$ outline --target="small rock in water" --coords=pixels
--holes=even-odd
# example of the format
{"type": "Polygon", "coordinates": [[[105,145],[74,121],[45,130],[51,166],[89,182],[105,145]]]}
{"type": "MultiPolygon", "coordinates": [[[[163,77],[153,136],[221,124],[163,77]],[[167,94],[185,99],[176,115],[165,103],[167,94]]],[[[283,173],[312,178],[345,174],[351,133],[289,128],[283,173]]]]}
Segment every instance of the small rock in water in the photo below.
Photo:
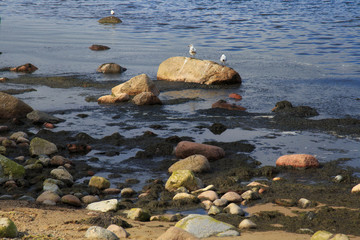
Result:
{"type": "Polygon", "coordinates": [[[10,67],[10,71],[18,72],[29,73],[35,72],[38,68],[30,63],[28,63],[17,67],[11,68],[10,67]]]}
{"type": "Polygon", "coordinates": [[[95,45],[93,45],[88,48],[94,51],[101,51],[110,49],[111,48],[107,46],[94,44],[95,45]]]}
{"type": "Polygon", "coordinates": [[[107,16],[109,17],[105,17],[97,21],[100,23],[105,24],[115,24],[122,23],[122,22],[118,17],[112,16],[107,16]]]}

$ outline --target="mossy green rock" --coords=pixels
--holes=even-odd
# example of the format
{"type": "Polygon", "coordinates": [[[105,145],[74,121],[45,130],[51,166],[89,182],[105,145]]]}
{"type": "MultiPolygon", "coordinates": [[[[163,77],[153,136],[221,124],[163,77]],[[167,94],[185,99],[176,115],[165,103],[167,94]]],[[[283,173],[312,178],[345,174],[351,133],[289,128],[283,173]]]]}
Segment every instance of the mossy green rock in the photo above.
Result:
{"type": "Polygon", "coordinates": [[[6,153],[6,147],[2,146],[0,146],[0,154],[5,155],[6,153]]]}
{"type": "Polygon", "coordinates": [[[236,231],[235,227],[227,223],[222,222],[215,219],[211,217],[206,215],[195,214],[191,214],[178,222],[177,222],[175,226],[180,228],[186,231],[199,238],[204,238],[212,236],[238,236],[241,234],[236,231]]]}
{"type": "Polygon", "coordinates": [[[166,189],[171,192],[176,190],[181,187],[185,187],[187,189],[191,191],[196,190],[198,187],[197,181],[195,176],[193,172],[189,170],[176,170],[178,171],[174,171],[167,181],[165,185],[166,189]]]}
{"type": "Polygon", "coordinates": [[[0,237],[3,238],[13,238],[17,237],[18,233],[17,228],[13,221],[8,218],[0,218],[0,237]]]}
{"type": "Polygon", "coordinates": [[[54,153],[58,152],[58,150],[55,144],[48,141],[44,139],[37,137],[36,137],[31,140],[30,145],[29,151],[32,156],[37,155],[50,155],[54,153]]]}
{"type": "Polygon", "coordinates": [[[107,16],[109,17],[105,17],[97,21],[100,23],[105,24],[115,24],[123,22],[117,17],[113,16],[107,16]]]}
{"type": "Polygon", "coordinates": [[[110,187],[110,182],[106,178],[98,176],[94,176],[90,179],[89,184],[90,185],[88,186],[93,187],[100,189],[105,189],[110,187]]]}
{"type": "Polygon", "coordinates": [[[20,165],[4,156],[0,154],[0,178],[4,178],[5,177],[11,179],[16,179],[23,178],[25,174],[25,168],[21,165],[20,165]]]}

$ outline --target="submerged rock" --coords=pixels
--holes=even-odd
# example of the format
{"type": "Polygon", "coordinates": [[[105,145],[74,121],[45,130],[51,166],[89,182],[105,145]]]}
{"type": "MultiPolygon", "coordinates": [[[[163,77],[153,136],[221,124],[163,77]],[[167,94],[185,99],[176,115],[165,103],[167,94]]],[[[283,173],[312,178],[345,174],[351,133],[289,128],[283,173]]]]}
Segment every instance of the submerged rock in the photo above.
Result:
{"type": "Polygon", "coordinates": [[[28,119],[34,123],[59,123],[65,121],[64,119],[61,119],[51,115],[44,112],[38,111],[39,110],[34,110],[26,115],[27,119],[28,119]]]}
{"type": "Polygon", "coordinates": [[[18,72],[29,73],[35,72],[38,68],[30,63],[27,63],[25,64],[17,67],[11,68],[10,67],[10,71],[18,72]]]}
{"type": "Polygon", "coordinates": [[[89,185],[90,187],[94,187],[100,189],[105,189],[110,187],[110,183],[109,180],[103,177],[98,176],[94,176],[90,178],[89,185]]]}
{"type": "Polygon", "coordinates": [[[110,49],[110,47],[102,45],[93,44],[93,45],[88,48],[94,51],[101,51],[110,49]]]}
{"type": "Polygon", "coordinates": [[[272,110],[273,112],[280,113],[297,117],[310,117],[319,115],[316,109],[306,106],[301,106],[293,107],[293,106],[290,102],[285,100],[286,101],[277,102],[275,106],[272,110]]]}
{"type": "Polygon", "coordinates": [[[0,119],[24,118],[25,118],[27,114],[33,110],[30,106],[25,103],[17,98],[5,93],[1,92],[0,93],[0,119]]]}
{"type": "Polygon", "coordinates": [[[97,68],[97,72],[99,72],[107,74],[112,74],[121,73],[127,70],[127,69],[122,67],[119,65],[115,63],[105,63],[103,64],[97,68]]]}
{"type": "Polygon", "coordinates": [[[221,65],[215,62],[207,60],[202,60],[194,58],[182,57],[171,57],[161,63],[158,69],[157,76],[157,80],[177,81],[190,82],[209,85],[216,84],[237,84],[241,83],[241,78],[239,74],[233,69],[229,67],[221,65]]]}
{"type": "Polygon", "coordinates": [[[213,104],[212,103],[212,108],[220,108],[230,110],[244,111],[247,109],[243,107],[238,105],[229,103],[224,100],[220,100],[218,101],[213,104]]]}

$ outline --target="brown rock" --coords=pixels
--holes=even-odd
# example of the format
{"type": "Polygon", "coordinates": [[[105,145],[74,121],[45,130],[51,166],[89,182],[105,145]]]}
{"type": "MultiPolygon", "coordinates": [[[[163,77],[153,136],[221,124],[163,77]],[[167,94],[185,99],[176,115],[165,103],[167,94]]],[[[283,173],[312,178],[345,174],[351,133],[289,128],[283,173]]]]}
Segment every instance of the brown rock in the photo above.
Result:
{"type": "Polygon", "coordinates": [[[111,49],[107,46],[94,44],[95,45],[93,45],[88,48],[94,51],[101,51],[111,49]]]}
{"type": "Polygon", "coordinates": [[[69,205],[79,207],[82,205],[81,202],[78,197],[77,197],[73,195],[66,195],[61,198],[61,200],[62,202],[69,205]]]}
{"type": "Polygon", "coordinates": [[[199,154],[195,154],[184,159],[178,161],[169,167],[168,171],[171,173],[177,170],[190,170],[194,172],[205,172],[210,170],[210,165],[208,159],[204,156],[199,154]]]}
{"type": "Polygon", "coordinates": [[[112,95],[117,96],[123,93],[127,93],[128,95],[133,96],[143,92],[151,92],[155,95],[157,96],[161,93],[160,92],[157,88],[152,80],[145,74],[141,74],[132,78],[126,82],[118,85],[112,88],[112,95]]]}
{"type": "Polygon", "coordinates": [[[297,168],[306,168],[315,167],[315,168],[319,167],[319,163],[317,159],[313,156],[308,154],[294,154],[290,155],[286,155],[279,157],[276,161],[276,165],[279,166],[291,166],[297,168]]]}
{"type": "Polygon", "coordinates": [[[186,141],[182,141],[178,143],[178,144],[175,151],[176,157],[181,158],[185,158],[191,156],[191,155],[200,154],[206,157],[209,161],[216,160],[223,158],[225,155],[225,151],[221,148],[216,146],[186,141]]]}
{"type": "Polygon", "coordinates": [[[115,24],[123,22],[117,17],[113,16],[107,16],[109,17],[100,18],[102,19],[98,20],[99,23],[106,24],[115,24]]]}
{"type": "Polygon", "coordinates": [[[115,195],[120,193],[121,191],[120,189],[114,188],[108,188],[104,190],[103,189],[103,193],[106,195],[115,195]]]}
{"type": "Polygon", "coordinates": [[[247,109],[243,107],[238,105],[229,103],[224,100],[220,100],[218,101],[213,104],[212,103],[212,108],[221,108],[229,110],[233,110],[244,111],[247,109]]]}
{"type": "Polygon", "coordinates": [[[211,61],[185,57],[171,57],[161,63],[158,69],[157,76],[157,80],[177,81],[190,82],[209,85],[216,84],[230,84],[241,83],[241,77],[236,71],[229,67],[220,65],[218,63],[211,61]]]}
{"type": "Polygon", "coordinates": [[[106,229],[114,233],[119,239],[123,239],[129,237],[127,236],[131,236],[130,235],[125,229],[120,226],[113,224],[112,224],[106,229]]]}
{"type": "Polygon", "coordinates": [[[162,103],[160,99],[155,95],[151,92],[144,92],[137,94],[132,101],[137,105],[161,105],[162,103]]]}
{"type": "Polygon", "coordinates": [[[225,199],[229,202],[233,202],[237,203],[242,201],[242,197],[237,193],[232,191],[230,191],[226,193],[221,197],[221,199],[225,199]]]}
{"type": "Polygon", "coordinates": [[[46,191],[44,192],[39,196],[38,197],[36,200],[36,202],[38,202],[42,203],[47,200],[54,202],[55,202],[55,203],[60,201],[60,196],[57,194],[53,192],[49,191],[46,191]]]}
{"type": "Polygon", "coordinates": [[[97,72],[105,73],[106,74],[110,74],[121,73],[127,70],[127,69],[122,67],[119,65],[115,63],[105,63],[98,67],[97,72]]]}
{"type": "Polygon", "coordinates": [[[176,227],[170,227],[166,232],[156,239],[159,240],[199,240],[199,239],[188,232],[180,228],[176,227]]]}
{"type": "Polygon", "coordinates": [[[25,118],[27,114],[33,110],[30,106],[25,103],[17,98],[5,93],[1,92],[0,93],[0,119],[24,118],[25,118]]]}
{"type": "Polygon", "coordinates": [[[10,68],[10,71],[19,72],[27,73],[31,73],[37,70],[38,68],[30,63],[26,63],[26,64],[16,67],[12,68],[10,68]]]}
{"type": "Polygon", "coordinates": [[[99,104],[112,104],[121,102],[125,102],[129,100],[130,98],[128,94],[124,93],[122,93],[115,97],[116,96],[110,95],[106,95],[101,97],[97,100],[99,104]]]}
{"type": "Polygon", "coordinates": [[[56,166],[62,166],[66,164],[64,163],[69,163],[70,161],[64,157],[59,155],[56,155],[52,157],[50,161],[50,164],[56,166]]]}
{"type": "Polygon", "coordinates": [[[96,196],[90,195],[88,195],[81,198],[81,199],[83,203],[88,204],[95,202],[101,201],[100,200],[99,196],[95,195],[96,196]]]}

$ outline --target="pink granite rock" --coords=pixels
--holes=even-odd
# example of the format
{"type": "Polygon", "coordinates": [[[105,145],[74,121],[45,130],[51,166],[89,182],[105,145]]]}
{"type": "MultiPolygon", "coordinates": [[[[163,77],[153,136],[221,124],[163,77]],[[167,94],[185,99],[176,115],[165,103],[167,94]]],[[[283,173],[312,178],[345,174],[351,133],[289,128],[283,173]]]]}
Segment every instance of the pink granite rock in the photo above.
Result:
{"type": "Polygon", "coordinates": [[[276,164],[278,166],[291,166],[297,168],[308,168],[315,167],[315,168],[319,167],[319,163],[317,159],[312,155],[306,154],[294,154],[290,155],[286,155],[282,156],[277,159],[276,164]]]}
{"type": "Polygon", "coordinates": [[[212,161],[217,160],[222,158],[225,156],[225,152],[222,148],[215,146],[206,144],[202,144],[188,141],[182,141],[178,143],[178,144],[175,151],[176,157],[181,158],[186,158],[192,155],[199,154],[203,155],[204,156],[210,161],[212,161]]]}

